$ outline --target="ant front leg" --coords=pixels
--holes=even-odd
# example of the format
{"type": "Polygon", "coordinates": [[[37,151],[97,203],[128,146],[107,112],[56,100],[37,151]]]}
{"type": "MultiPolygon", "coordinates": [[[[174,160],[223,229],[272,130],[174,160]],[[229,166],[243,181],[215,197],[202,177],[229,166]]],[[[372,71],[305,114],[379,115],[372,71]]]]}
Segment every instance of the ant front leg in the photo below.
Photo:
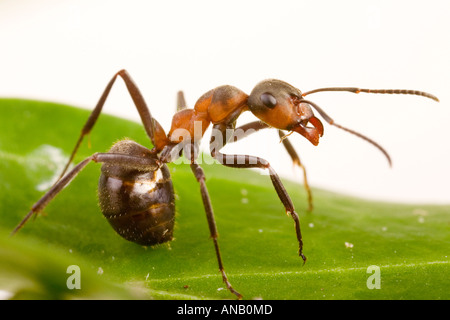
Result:
{"type": "Polygon", "coordinates": [[[98,102],[81,131],[81,133],[72,152],[68,162],[62,172],[59,179],[64,175],[73,159],[84,137],[89,134],[96,122],[102,110],[106,100],[115,81],[118,76],[122,78],[134,103],[143,124],[146,132],[157,151],[161,151],[168,141],[165,133],[160,124],[152,117],[148,107],[139,89],[126,70],[119,70],[112,78],[107,85],[98,102]]]}
{"type": "Polygon", "coordinates": [[[11,234],[15,234],[20,229],[21,229],[33,214],[37,214],[43,210],[56,196],[65,187],[92,161],[99,163],[104,163],[114,165],[124,166],[128,168],[145,171],[154,171],[158,169],[161,164],[159,161],[154,158],[132,156],[132,155],[112,153],[96,153],[91,156],[78,163],[75,167],[59,180],[48,190],[44,196],[34,204],[29,212],[21,222],[16,227],[11,234]]]}
{"type": "Polygon", "coordinates": [[[205,179],[205,175],[203,169],[199,166],[195,160],[191,160],[191,169],[200,185],[200,189],[203,203],[206,214],[211,237],[213,240],[217,258],[220,271],[222,275],[222,278],[228,289],[232,293],[237,296],[238,300],[242,298],[242,295],[233,288],[230,283],[225,273],[221,256],[218,243],[218,234],[213,211],[208,191],[206,186],[205,179]]]}
{"type": "MultiPolygon", "coordinates": [[[[211,155],[223,165],[235,168],[252,168],[267,169],[269,172],[271,180],[279,198],[284,206],[287,214],[291,215],[291,216],[294,221],[296,234],[299,245],[299,255],[303,260],[304,264],[306,262],[306,258],[303,253],[303,243],[300,226],[299,217],[295,210],[294,206],[290,197],[276,172],[270,165],[268,161],[259,157],[244,155],[226,155],[219,152],[219,150],[214,149],[213,141],[210,142],[211,151],[211,155]]],[[[212,128],[221,132],[223,137],[225,136],[225,132],[226,126],[218,124],[212,128]]]]}
{"type": "MultiPolygon", "coordinates": [[[[292,160],[293,164],[298,166],[302,169],[304,182],[304,187],[307,193],[308,203],[308,207],[307,211],[312,212],[313,210],[313,204],[312,193],[308,181],[307,176],[306,169],[302,163],[298,154],[291,143],[288,139],[286,134],[282,130],[278,130],[279,136],[283,145],[288,153],[292,160]]],[[[234,134],[228,142],[230,143],[239,141],[253,133],[263,129],[272,128],[264,122],[258,121],[254,121],[241,126],[235,129],[234,134]]]]}

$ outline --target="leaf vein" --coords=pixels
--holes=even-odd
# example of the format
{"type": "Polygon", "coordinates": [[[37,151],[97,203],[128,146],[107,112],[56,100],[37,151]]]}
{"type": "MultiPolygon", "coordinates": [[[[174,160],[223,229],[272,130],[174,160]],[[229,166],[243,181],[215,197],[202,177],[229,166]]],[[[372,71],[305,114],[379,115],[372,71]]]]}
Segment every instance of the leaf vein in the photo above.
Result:
{"type": "MultiPolygon", "coordinates": [[[[274,272],[246,273],[232,274],[233,277],[246,277],[269,276],[297,275],[319,274],[324,273],[330,273],[339,272],[337,273],[349,272],[367,270],[367,267],[356,267],[352,268],[342,268],[322,269],[316,270],[296,271],[274,272]]],[[[438,264],[449,264],[450,261],[432,261],[430,262],[400,264],[388,265],[380,266],[380,269],[393,268],[407,268],[420,267],[438,264]]],[[[215,277],[220,277],[220,275],[205,274],[205,275],[183,277],[175,278],[170,278],[150,279],[147,281],[154,282],[170,282],[186,280],[194,280],[215,277]]]]}

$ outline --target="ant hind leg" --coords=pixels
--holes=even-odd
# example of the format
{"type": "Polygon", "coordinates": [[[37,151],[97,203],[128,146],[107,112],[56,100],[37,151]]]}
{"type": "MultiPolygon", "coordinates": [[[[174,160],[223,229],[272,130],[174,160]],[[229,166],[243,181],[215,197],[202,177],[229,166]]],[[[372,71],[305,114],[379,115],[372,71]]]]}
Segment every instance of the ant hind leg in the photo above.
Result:
{"type": "Polygon", "coordinates": [[[79,137],[68,161],[59,178],[60,180],[62,178],[68,169],[70,164],[73,160],[78,149],[84,137],[90,133],[96,122],[102,110],[106,100],[115,81],[118,76],[122,78],[124,82],[139,114],[146,132],[154,146],[161,144],[161,141],[165,135],[162,128],[156,120],[152,118],[150,111],[139,89],[129,74],[126,70],[121,70],[115,74],[109,82],[103,92],[96,106],[90,115],[83,128],[82,129],[79,137]]]}
{"type": "Polygon", "coordinates": [[[37,214],[43,210],[56,196],[61,191],[92,161],[99,163],[107,163],[115,165],[122,165],[131,168],[144,171],[153,171],[159,169],[160,163],[156,158],[140,157],[131,155],[115,153],[95,153],[79,163],[70,171],[55,183],[32,207],[28,214],[24,218],[16,227],[11,234],[12,235],[19,231],[30,218],[33,214],[37,214]]]}

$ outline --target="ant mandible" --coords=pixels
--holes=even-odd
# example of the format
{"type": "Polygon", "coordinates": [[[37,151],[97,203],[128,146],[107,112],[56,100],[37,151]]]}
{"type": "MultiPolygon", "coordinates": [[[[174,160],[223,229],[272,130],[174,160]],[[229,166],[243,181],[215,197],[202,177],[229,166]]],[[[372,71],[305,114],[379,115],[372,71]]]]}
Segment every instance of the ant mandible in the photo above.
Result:
{"type": "MultiPolygon", "coordinates": [[[[165,163],[173,162],[184,152],[190,163],[191,169],[200,186],[201,195],[222,278],[229,291],[241,299],[242,295],[232,287],[225,273],[217,239],[218,235],[212,207],[205,181],[205,173],[196,160],[196,147],[211,123],[214,131],[220,134],[211,138],[210,144],[212,157],[225,166],[237,168],[257,168],[268,170],[273,185],[287,213],[294,220],[296,236],[299,246],[299,256],[305,261],[299,218],[291,199],[277,174],[266,159],[247,155],[225,155],[219,151],[228,142],[234,142],[256,131],[267,128],[274,128],[278,130],[282,142],[295,164],[304,169],[297,154],[287,138],[290,133],[295,132],[299,133],[316,146],[324,131],[322,122],[313,114],[312,107],[316,110],[326,122],[360,137],[380,149],[391,163],[390,157],[382,147],[370,139],[359,133],[339,125],[316,104],[303,98],[310,94],[327,91],[344,91],[356,93],[403,94],[419,95],[439,101],[436,97],[428,93],[414,90],[384,89],[363,89],[351,87],[335,87],[318,89],[302,93],[300,90],[283,81],[273,79],[265,80],[256,85],[250,95],[230,85],[221,86],[207,92],[199,98],[193,109],[187,109],[182,91],[178,93],[177,112],[173,118],[170,131],[167,135],[162,127],[152,116],[138,88],[126,70],[121,70],[115,74],[106,87],[97,104],[83,128],[68,162],[59,179],[40,200],[33,205],[30,211],[12,232],[17,232],[33,214],[37,214],[91,161],[102,163],[98,192],[100,205],[102,212],[117,233],[126,239],[142,245],[154,245],[172,240],[175,213],[174,192],[169,170],[165,163]],[[151,150],[130,140],[119,141],[106,153],[95,153],[79,163],[66,174],[69,167],[84,137],[89,134],[98,119],[108,95],[118,75],[123,79],[140,116],[146,132],[153,145],[151,150]],[[244,111],[251,112],[260,120],[235,128],[235,122],[244,111]],[[238,131],[239,128],[244,134],[240,136],[230,136],[226,130],[238,131]],[[200,124],[201,134],[196,133],[195,128],[200,124]],[[291,132],[286,135],[283,130],[291,132]]],[[[308,195],[309,210],[312,210],[312,198],[305,175],[305,185],[308,195]]]]}

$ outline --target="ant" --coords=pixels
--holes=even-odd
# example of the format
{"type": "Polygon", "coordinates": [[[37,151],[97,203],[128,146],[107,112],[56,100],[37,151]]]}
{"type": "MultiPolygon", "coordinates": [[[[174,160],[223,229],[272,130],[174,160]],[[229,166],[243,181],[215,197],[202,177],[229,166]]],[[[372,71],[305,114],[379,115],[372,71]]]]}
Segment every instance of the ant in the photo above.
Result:
{"type": "MultiPolygon", "coordinates": [[[[235,142],[258,130],[269,128],[277,128],[283,144],[295,164],[304,169],[297,154],[287,138],[290,133],[297,132],[317,147],[324,130],[323,124],[314,114],[312,108],[328,123],[355,135],[374,145],[391,161],[387,152],[378,144],[361,134],[338,124],[315,103],[303,97],[314,93],[328,91],[343,91],[355,93],[402,94],[419,95],[438,101],[436,97],[428,93],[414,90],[384,89],[363,89],[351,87],[334,87],[317,89],[303,93],[298,89],[283,81],[270,79],[258,83],[249,95],[230,85],[221,86],[207,92],[198,99],[193,109],[188,109],[182,91],[178,92],[177,111],[173,118],[170,131],[167,135],[162,127],[152,116],[138,88],[126,70],[121,70],[115,74],[106,87],[98,102],[81,131],[79,138],[59,179],[40,200],[35,203],[29,212],[11,233],[16,233],[32,215],[41,212],[52,199],[90,162],[102,163],[98,189],[99,201],[102,212],[116,232],[125,239],[143,245],[154,245],[172,240],[175,214],[174,192],[169,170],[166,164],[174,161],[184,153],[190,164],[191,169],[200,186],[200,190],[209,228],[222,278],[229,291],[239,299],[243,296],[233,288],[225,273],[218,243],[218,235],[213,210],[205,181],[205,173],[196,161],[197,155],[195,151],[207,128],[212,124],[214,132],[218,133],[210,139],[210,152],[213,158],[223,165],[236,168],[256,168],[268,170],[273,186],[287,213],[294,220],[296,236],[299,246],[298,255],[306,262],[299,219],[291,199],[276,172],[264,158],[247,155],[225,155],[219,151],[228,142],[235,142]],[[113,85],[118,75],[123,79],[139,114],[146,132],[153,145],[151,150],[131,140],[123,140],[115,143],[107,153],[95,153],[82,161],[66,173],[84,137],[89,134],[96,122],[113,85]],[[245,110],[253,113],[259,120],[236,128],[236,120],[245,110]],[[227,135],[227,129],[237,133],[239,128],[243,135],[227,135]],[[286,135],[283,130],[291,132],[286,135]]],[[[308,195],[309,210],[312,210],[312,196],[305,177],[305,185],[308,195]]]]}

